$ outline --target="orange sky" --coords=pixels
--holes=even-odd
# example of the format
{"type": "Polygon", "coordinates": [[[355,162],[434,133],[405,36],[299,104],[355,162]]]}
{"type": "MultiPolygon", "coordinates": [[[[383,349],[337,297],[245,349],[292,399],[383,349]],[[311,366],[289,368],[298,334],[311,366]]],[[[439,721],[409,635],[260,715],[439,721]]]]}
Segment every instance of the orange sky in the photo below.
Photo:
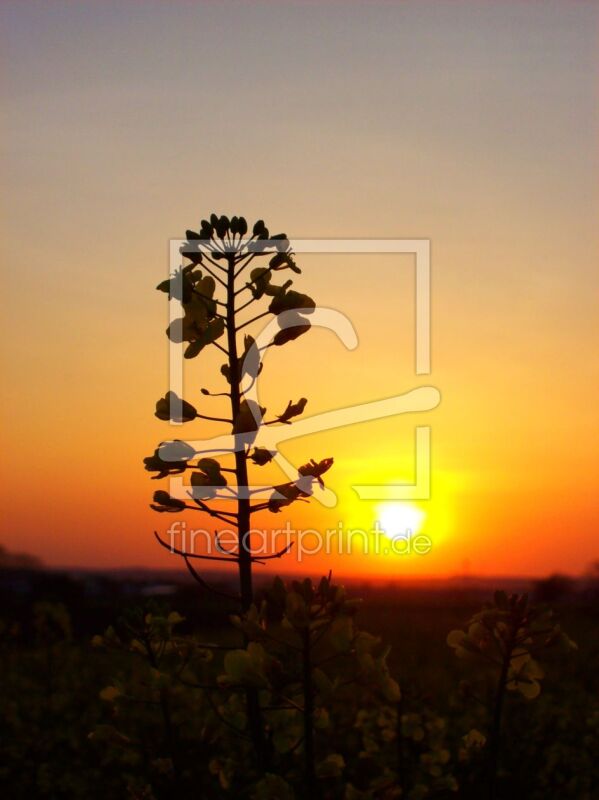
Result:
{"type": "MultiPolygon", "coordinates": [[[[156,485],[143,470],[142,459],[173,431],[153,417],[154,402],[168,390],[165,296],[153,290],[168,271],[168,241],[213,211],[265,219],[272,230],[284,230],[292,237],[419,237],[432,240],[432,373],[414,375],[414,266],[409,256],[304,256],[296,287],[351,318],[359,337],[358,349],[346,352],[332,334],[319,329],[267,357],[260,396],[273,412],[306,395],[310,414],[434,385],[443,395],[438,409],[297,439],[281,449],[295,463],[334,455],[328,482],[339,498],[336,508],[325,509],[316,501],[277,516],[277,528],[288,518],[295,527],[368,527],[380,513],[375,504],[358,500],[352,485],[412,479],[414,425],[432,426],[432,488],[430,500],[417,502],[433,546],[428,556],[315,556],[298,566],[291,556],[279,568],[317,574],[331,566],[341,574],[542,574],[556,569],[578,573],[599,555],[597,540],[597,228],[597,9],[583,4],[453,4],[450,10],[421,3],[311,7],[309,20],[300,5],[124,4],[117,6],[3,3],[3,51],[2,259],[4,266],[2,544],[59,566],[175,565],[153,540],[152,531],[171,522],[147,508],[156,485]]],[[[199,385],[217,386],[218,360],[198,358],[188,369],[186,398],[200,406],[199,385]]],[[[203,434],[200,422],[185,427],[189,439],[203,434]]]]}

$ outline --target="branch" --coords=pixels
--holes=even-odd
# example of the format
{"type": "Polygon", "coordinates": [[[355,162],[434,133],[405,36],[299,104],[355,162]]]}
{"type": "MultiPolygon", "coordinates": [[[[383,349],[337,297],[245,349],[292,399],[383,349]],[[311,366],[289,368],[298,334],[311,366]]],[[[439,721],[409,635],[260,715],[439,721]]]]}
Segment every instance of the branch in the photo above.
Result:
{"type": "Polygon", "coordinates": [[[188,570],[194,579],[206,590],[216,595],[218,595],[237,602],[241,602],[241,598],[237,595],[225,591],[212,586],[203,579],[192,565],[187,555],[183,556],[183,557],[188,570]]]}
{"type": "MultiPolygon", "coordinates": [[[[226,273],[227,272],[226,268],[219,264],[211,258],[205,253],[203,253],[203,259],[207,260],[211,265],[217,268],[226,273]]],[[[224,252],[224,251],[219,248],[219,252],[224,252]]],[[[204,262],[202,260],[202,266],[204,266],[204,262]]],[[[206,268],[207,272],[209,270],[206,268]]]]}
{"type": "Polygon", "coordinates": [[[239,553],[232,549],[228,549],[221,544],[218,531],[215,531],[215,545],[217,550],[222,553],[233,556],[238,557],[239,553]]]}
{"type": "MultiPolygon", "coordinates": [[[[195,455],[191,457],[193,458],[199,455],[203,455],[209,453],[222,453],[220,454],[229,453],[233,453],[236,451],[232,448],[210,448],[212,449],[199,450],[195,450],[195,455]]],[[[179,463],[177,462],[170,462],[173,463],[179,463]]],[[[217,394],[212,396],[218,396],[217,394]]]]}
{"type": "MultiPolygon", "coordinates": [[[[262,298],[257,298],[252,296],[252,298],[234,311],[237,314],[244,310],[246,308],[253,303],[257,301],[262,298]]],[[[249,288],[247,286],[243,288],[249,288]]]]}
{"type": "Polygon", "coordinates": [[[257,556],[259,557],[250,556],[250,559],[259,563],[264,561],[276,559],[280,558],[284,555],[290,551],[294,544],[294,542],[292,542],[279,551],[273,554],[265,556],[257,556]]]}
{"type": "MultiPolygon", "coordinates": [[[[223,286],[226,290],[227,284],[217,275],[210,269],[203,264],[202,264],[207,273],[223,286]]],[[[221,266],[219,265],[214,265],[217,266],[221,266]]]]}
{"type": "Polygon", "coordinates": [[[230,397],[231,392],[212,392],[205,388],[201,388],[201,392],[204,396],[215,397],[230,397]]]}
{"type": "Polygon", "coordinates": [[[222,556],[223,557],[190,553],[171,546],[162,539],[156,531],[153,532],[160,545],[172,553],[179,555],[185,558],[220,561],[231,562],[238,562],[238,558],[233,558],[222,556]]]}
{"type": "MultiPolygon", "coordinates": [[[[198,295],[202,298],[215,303],[222,306],[226,307],[226,303],[215,298],[209,296],[199,291],[194,287],[192,290],[194,294],[198,295]]],[[[216,315],[224,319],[226,318],[221,315],[216,315]]]]}
{"type": "MultiPolygon", "coordinates": [[[[172,468],[178,470],[183,471],[187,469],[195,470],[200,469],[198,465],[195,465],[188,462],[181,462],[180,464],[177,462],[165,462],[168,463],[173,463],[175,466],[172,468]]],[[[235,470],[231,468],[220,467],[220,473],[224,472],[229,473],[236,474],[235,470]]],[[[222,452],[219,450],[209,450],[205,451],[197,451],[197,453],[216,452],[222,452]]],[[[229,486],[225,486],[224,489],[230,489],[228,490],[233,493],[236,498],[237,496],[229,486]]],[[[233,516],[237,516],[230,512],[220,512],[223,513],[229,513],[233,516]]],[[[257,491],[262,491],[260,490],[254,490],[257,491]]]]}
{"type": "MultiPolygon", "coordinates": [[[[251,288],[248,284],[245,284],[244,286],[234,292],[234,297],[251,288]]],[[[256,300],[259,298],[252,298],[256,300]]]]}
{"type": "MultiPolygon", "coordinates": [[[[227,516],[236,519],[238,514],[220,510],[218,511],[211,509],[203,500],[193,497],[193,492],[188,492],[188,496],[190,496],[199,507],[203,511],[211,516],[217,517],[228,524],[231,522],[225,518],[227,516]],[[220,515],[225,515],[224,517],[220,515]]],[[[193,509],[193,507],[185,506],[193,509]]]]}
{"type": "Polygon", "coordinates": [[[240,274],[257,255],[260,255],[257,253],[251,253],[243,256],[237,263],[241,265],[235,273],[234,278],[237,279],[240,274]],[[241,263],[243,259],[247,259],[245,263],[241,263]]]}
{"type": "MultiPolygon", "coordinates": [[[[251,287],[247,284],[244,285],[244,286],[239,289],[235,292],[235,296],[238,294],[251,287]]],[[[263,253],[258,253],[255,255],[268,255],[272,256],[274,254],[271,252],[261,252],[263,253]]],[[[272,267],[271,268],[270,266],[265,268],[265,269],[272,274],[273,270],[274,271],[272,267]]]]}
{"type": "Polygon", "coordinates": [[[196,412],[196,417],[207,420],[221,422],[229,424],[234,424],[232,419],[216,417],[208,416],[201,414],[196,412]]]}
{"type": "MultiPolygon", "coordinates": [[[[231,523],[231,520],[220,516],[221,513],[226,514],[232,516],[236,516],[228,512],[217,512],[212,510],[204,504],[200,505],[201,501],[194,499],[194,502],[201,506],[198,508],[184,503],[180,508],[176,510],[192,510],[198,512],[198,513],[203,512],[208,514],[211,516],[219,518],[220,520],[229,524],[231,523]]],[[[193,498],[191,492],[188,492],[188,495],[193,498]]]]}
{"type": "Polygon", "coordinates": [[[240,331],[240,330],[258,320],[270,314],[272,312],[268,311],[266,311],[254,317],[236,328],[236,332],[240,331]]]}
{"type": "Polygon", "coordinates": [[[268,501],[267,503],[258,504],[251,506],[250,507],[250,513],[268,509],[269,505],[268,501]]]}
{"type": "Polygon", "coordinates": [[[227,349],[222,346],[215,341],[213,341],[209,343],[212,344],[218,348],[220,350],[228,357],[229,354],[227,349]]]}

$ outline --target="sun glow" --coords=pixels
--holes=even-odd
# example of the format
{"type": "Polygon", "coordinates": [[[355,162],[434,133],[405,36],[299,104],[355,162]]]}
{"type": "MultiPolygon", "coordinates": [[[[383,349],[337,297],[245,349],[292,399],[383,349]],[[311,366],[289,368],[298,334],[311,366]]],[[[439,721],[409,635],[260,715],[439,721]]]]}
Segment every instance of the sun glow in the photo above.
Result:
{"type": "Polygon", "coordinates": [[[390,539],[402,538],[409,537],[419,532],[422,527],[426,516],[424,512],[412,504],[401,502],[386,502],[376,507],[377,514],[376,518],[384,534],[390,539]]]}

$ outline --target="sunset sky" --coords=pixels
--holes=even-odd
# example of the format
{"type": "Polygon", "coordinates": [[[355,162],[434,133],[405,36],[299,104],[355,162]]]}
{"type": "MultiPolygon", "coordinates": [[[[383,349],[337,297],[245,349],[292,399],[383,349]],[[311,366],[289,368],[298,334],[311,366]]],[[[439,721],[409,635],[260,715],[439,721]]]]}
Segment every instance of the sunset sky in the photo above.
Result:
{"type": "MultiPolygon", "coordinates": [[[[359,501],[353,485],[413,480],[415,425],[432,427],[432,494],[396,519],[420,519],[433,547],[427,556],[346,555],[277,563],[277,569],[317,575],[332,566],[340,575],[544,574],[554,570],[581,574],[599,555],[597,485],[599,177],[598,51],[599,5],[580,2],[542,3],[157,3],[4,2],[0,5],[2,132],[3,392],[3,509],[0,545],[36,555],[52,566],[181,566],[152,539],[173,520],[148,509],[156,485],[141,464],[161,440],[183,435],[153,417],[155,401],[168,390],[167,304],[155,287],[168,273],[168,244],[213,211],[265,219],[271,230],[302,238],[420,238],[430,240],[432,257],[432,370],[429,376],[414,373],[414,261],[408,256],[298,256],[297,288],[350,317],[360,344],[350,352],[328,331],[317,329],[266,358],[260,398],[274,412],[305,395],[309,414],[397,395],[418,386],[437,386],[442,398],[439,408],[295,439],[281,449],[295,463],[335,456],[328,483],[339,499],[333,509],[314,500],[260,523],[311,528],[369,527],[381,513],[378,503],[359,501]]],[[[200,385],[219,391],[218,357],[193,361],[186,375],[186,398],[209,413],[218,410],[218,400],[200,398],[200,385]]],[[[207,432],[195,421],[183,433],[194,440],[207,432]]]]}

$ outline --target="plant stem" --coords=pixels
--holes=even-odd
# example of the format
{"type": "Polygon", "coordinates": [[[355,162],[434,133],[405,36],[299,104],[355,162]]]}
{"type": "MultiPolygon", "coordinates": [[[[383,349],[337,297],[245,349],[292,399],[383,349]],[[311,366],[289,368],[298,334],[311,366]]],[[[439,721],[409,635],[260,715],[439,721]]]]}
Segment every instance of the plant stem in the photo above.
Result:
{"type": "Polygon", "coordinates": [[[304,731],[304,770],[306,797],[313,798],[317,797],[317,788],[315,770],[314,727],[313,723],[314,711],[314,703],[312,679],[311,646],[310,629],[308,624],[302,633],[303,655],[303,701],[304,711],[303,715],[304,731]]]}
{"type": "Polygon", "coordinates": [[[501,726],[508,674],[518,626],[515,622],[506,643],[493,706],[493,714],[489,739],[488,772],[489,800],[493,800],[496,796],[496,789],[499,753],[501,726]]]}
{"type": "MultiPolygon", "coordinates": [[[[230,381],[230,400],[233,423],[237,417],[241,406],[240,367],[236,336],[235,287],[235,255],[228,253],[226,319],[228,362],[230,381]]],[[[249,496],[245,497],[240,496],[237,500],[238,564],[242,610],[247,611],[253,602],[252,570],[251,551],[249,537],[251,508],[249,496]]],[[[264,730],[258,690],[254,688],[248,688],[246,693],[249,730],[256,752],[259,770],[262,774],[266,767],[266,752],[264,730]]],[[[235,435],[235,472],[238,487],[248,487],[247,460],[244,443],[235,435]]]]}
{"type": "Polygon", "coordinates": [[[404,738],[402,728],[402,720],[404,701],[402,697],[396,705],[397,717],[396,727],[397,747],[397,762],[398,782],[401,789],[402,797],[408,794],[408,788],[406,762],[404,747],[404,738]]]}
{"type": "MultiPolygon", "coordinates": [[[[227,321],[228,361],[231,391],[230,396],[232,418],[234,422],[240,410],[241,400],[239,358],[237,348],[235,310],[235,259],[233,254],[228,254],[227,259],[228,263],[227,286],[227,321]]],[[[250,607],[253,601],[253,596],[250,543],[248,537],[250,526],[250,503],[249,498],[239,498],[237,505],[238,544],[240,591],[244,611],[250,607]]],[[[248,477],[245,447],[236,437],[235,446],[235,469],[238,487],[248,487],[248,477]]]]}
{"type": "MultiPolygon", "coordinates": [[[[172,720],[168,689],[162,685],[159,690],[159,702],[161,710],[165,735],[165,744],[171,759],[176,786],[180,789],[181,785],[181,768],[178,749],[176,732],[172,720]]],[[[150,665],[156,670],[159,670],[159,663],[149,638],[146,636],[144,641],[150,665]]]]}

